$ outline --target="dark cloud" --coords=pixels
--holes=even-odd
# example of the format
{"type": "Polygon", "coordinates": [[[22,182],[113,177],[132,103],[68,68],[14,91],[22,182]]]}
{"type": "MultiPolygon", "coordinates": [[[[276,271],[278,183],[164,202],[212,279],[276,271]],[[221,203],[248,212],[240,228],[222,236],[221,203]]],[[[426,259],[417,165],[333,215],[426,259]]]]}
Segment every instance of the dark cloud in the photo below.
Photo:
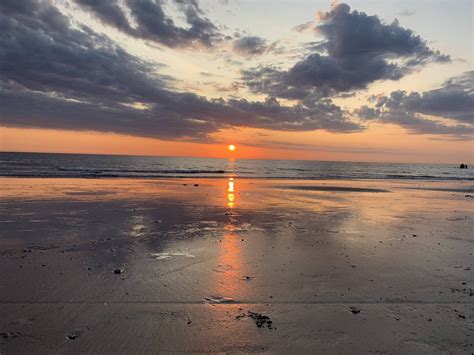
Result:
{"type": "Polygon", "coordinates": [[[300,33],[314,29],[315,25],[315,22],[313,21],[308,21],[308,22],[298,25],[292,28],[292,30],[293,30],[300,33]]]}
{"type": "Polygon", "coordinates": [[[354,112],[364,120],[377,120],[381,122],[398,124],[413,133],[424,134],[444,134],[456,136],[460,139],[471,139],[474,132],[474,71],[469,71],[460,76],[447,80],[440,88],[420,93],[416,92],[396,91],[387,96],[381,95],[371,98],[374,103],[374,107],[364,106],[354,112]],[[442,121],[437,121],[425,118],[421,115],[429,115],[441,119],[447,119],[457,122],[454,124],[448,124],[442,121]]]}
{"type": "Polygon", "coordinates": [[[119,5],[117,0],[75,0],[77,3],[87,10],[91,12],[103,22],[109,25],[113,26],[122,31],[130,33],[133,31],[122,9],[119,5]]]}
{"type": "Polygon", "coordinates": [[[0,63],[1,81],[8,85],[3,90],[21,89],[41,93],[52,93],[59,96],[70,97],[84,101],[93,101],[100,97],[106,97],[110,100],[117,100],[121,102],[132,102],[144,97],[152,97],[159,87],[167,86],[165,77],[150,80],[146,73],[152,69],[150,65],[130,55],[112,43],[108,38],[99,35],[89,29],[84,27],[79,30],[72,29],[68,19],[55,8],[44,1],[38,2],[32,1],[25,11],[7,14],[13,8],[3,0],[0,4],[0,63]]]}
{"type": "Polygon", "coordinates": [[[452,125],[447,125],[443,123],[427,119],[415,114],[405,113],[399,113],[392,111],[384,114],[383,117],[382,122],[387,123],[392,123],[400,126],[406,129],[409,133],[414,134],[450,135],[451,139],[462,140],[472,140],[474,137],[474,127],[471,125],[464,125],[460,124],[452,125]]]}
{"type": "Polygon", "coordinates": [[[200,72],[200,75],[204,77],[222,77],[222,76],[217,74],[206,72],[200,72]]]}
{"type": "Polygon", "coordinates": [[[373,108],[365,105],[354,111],[356,115],[358,115],[361,119],[366,120],[374,120],[380,117],[381,113],[380,109],[376,108],[373,108]]]}
{"type": "Polygon", "coordinates": [[[320,23],[314,29],[326,39],[311,47],[314,52],[298,62],[288,70],[270,67],[259,67],[243,72],[243,79],[252,91],[290,99],[302,99],[306,97],[323,97],[365,88],[371,83],[381,80],[397,80],[418,68],[431,62],[449,62],[449,57],[429,48],[424,40],[408,29],[402,28],[396,20],[390,24],[385,24],[376,16],[370,16],[362,12],[351,11],[347,4],[338,4],[333,7],[331,11],[319,14],[320,23]]]}
{"type": "Polygon", "coordinates": [[[444,83],[441,88],[428,91],[420,94],[416,93],[407,94],[403,92],[390,101],[383,103],[383,105],[389,108],[401,109],[406,111],[419,113],[446,118],[463,123],[474,124],[474,71],[469,71],[460,76],[452,78],[444,83]]]}
{"type": "Polygon", "coordinates": [[[70,25],[68,18],[46,1],[0,1],[0,82],[1,122],[3,126],[54,128],[122,133],[131,135],[171,139],[190,139],[209,140],[208,135],[221,129],[238,126],[294,131],[322,129],[337,132],[350,132],[360,130],[360,126],[350,121],[346,112],[327,99],[314,103],[283,106],[275,98],[260,102],[253,102],[242,99],[210,99],[190,93],[175,91],[172,78],[161,76],[150,76],[154,68],[151,64],[138,59],[117,46],[106,37],[97,34],[86,27],[75,28],[70,25]]]}
{"type": "Polygon", "coordinates": [[[234,125],[249,126],[274,130],[295,131],[307,131],[321,129],[333,132],[353,132],[362,130],[360,126],[348,120],[346,113],[338,106],[334,104],[328,99],[316,102],[309,106],[300,104],[292,106],[283,106],[274,98],[269,98],[263,102],[253,102],[242,99],[238,100],[232,99],[228,100],[228,106],[243,112],[253,113],[258,124],[241,121],[233,121],[234,125]]]}
{"type": "Polygon", "coordinates": [[[260,37],[254,36],[247,36],[234,40],[232,45],[234,51],[238,54],[246,56],[251,56],[260,55],[264,53],[268,50],[268,46],[266,40],[260,37]]]}
{"type": "Polygon", "coordinates": [[[120,6],[118,0],[74,0],[81,6],[106,24],[116,27],[117,29],[135,37],[154,41],[166,46],[174,48],[200,46],[210,47],[222,40],[223,36],[218,29],[206,16],[196,0],[173,0],[183,15],[188,26],[186,28],[177,26],[171,17],[167,16],[163,8],[163,1],[159,0],[125,0],[120,6]],[[132,27],[126,17],[122,6],[126,6],[133,19],[137,27],[132,27]]]}

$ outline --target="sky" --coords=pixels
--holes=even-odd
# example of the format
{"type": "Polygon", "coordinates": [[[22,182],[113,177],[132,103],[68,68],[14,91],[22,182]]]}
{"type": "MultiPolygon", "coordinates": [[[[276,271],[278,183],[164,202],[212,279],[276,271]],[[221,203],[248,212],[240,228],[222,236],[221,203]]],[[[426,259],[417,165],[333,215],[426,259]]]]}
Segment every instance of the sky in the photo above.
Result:
{"type": "Polygon", "coordinates": [[[0,151],[12,151],[222,157],[228,156],[226,145],[236,144],[235,158],[245,158],[444,163],[474,162],[474,137],[473,2],[469,0],[369,1],[237,0],[1,0],[0,5],[0,151]]]}

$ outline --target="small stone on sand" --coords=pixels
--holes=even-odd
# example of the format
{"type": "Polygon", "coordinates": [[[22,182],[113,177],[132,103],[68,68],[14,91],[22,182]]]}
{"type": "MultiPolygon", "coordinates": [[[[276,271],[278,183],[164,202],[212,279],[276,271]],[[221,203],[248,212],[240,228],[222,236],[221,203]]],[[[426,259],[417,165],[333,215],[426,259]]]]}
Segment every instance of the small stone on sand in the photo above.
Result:
{"type": "Polygon", "coordinates": [[[350,311],[354,314],[357,314],[361,312],[361,310],[359,308],[355,307],[350,307],[350,311]]]}

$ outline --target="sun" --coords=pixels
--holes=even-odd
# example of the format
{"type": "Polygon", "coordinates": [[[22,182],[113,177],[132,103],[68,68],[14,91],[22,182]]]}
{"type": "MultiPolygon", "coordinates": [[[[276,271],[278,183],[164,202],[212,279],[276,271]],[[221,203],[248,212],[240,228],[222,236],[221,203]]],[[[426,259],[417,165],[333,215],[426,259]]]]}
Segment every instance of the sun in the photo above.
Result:
{"type": "Polygon", "coordinates": [[[230,144],[229,146],[228,144],[228,150],[231,151],[235,151],[236,147],[234,144],[230,144]]]}

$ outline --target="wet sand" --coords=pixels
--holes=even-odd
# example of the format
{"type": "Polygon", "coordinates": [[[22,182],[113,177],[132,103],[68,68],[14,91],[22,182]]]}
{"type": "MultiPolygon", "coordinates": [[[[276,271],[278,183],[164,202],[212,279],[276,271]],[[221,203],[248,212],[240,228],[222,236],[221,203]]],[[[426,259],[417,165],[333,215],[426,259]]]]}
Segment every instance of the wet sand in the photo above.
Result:
{"type": "Polygon", "coordinates": [[[26,179],[0,178],[0,353],[34,352],[242,352],[303,353],[470,353],[474,351],[473,207],[472,184],[462,182],[386,181],[300,181],[233,179],[128,180],[124,179],[26,179]]]}

